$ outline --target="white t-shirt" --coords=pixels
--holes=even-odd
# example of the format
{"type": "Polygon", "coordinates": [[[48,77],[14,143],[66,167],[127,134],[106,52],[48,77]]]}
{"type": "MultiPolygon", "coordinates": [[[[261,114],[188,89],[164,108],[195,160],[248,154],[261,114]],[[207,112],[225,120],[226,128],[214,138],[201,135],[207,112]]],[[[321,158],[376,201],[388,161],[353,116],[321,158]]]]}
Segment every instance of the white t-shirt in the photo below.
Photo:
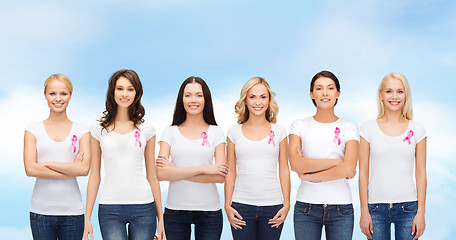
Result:
{"type": "MultiPolygon", "coordinates": [[[[163,141],[170,145],[170,159],[176,167],[189,167],[207,165],[213,164],[215,149],[219,144],[226,142],[223,130],[218,126],[210,125],[206,135],[209,145],[205,142],[203,138],[197,139],[188,139],[181,134],[177,126],[172,126],[168,127],[164,130],[159,143],[163,141]]],[[[200,183],[184,180],[170,181],[166,205],[167,208],[175,210],[188,210],[213,211],[221,209],[219,195],[215,183],[200,183]]]]}
{"type": "Polygon", "coordinates": [[[379,127],[376,120],[372,120],[363,124],[360,130],[360,135],[370,144],[370,179],[368,187],[368,203],[392,203],[418,200],[414,182],[413,173],[415,160],[416,144],[426,137],[426,130],[422,125],[410,119],[406,132],[399,136],[388,136],[383,133],[379,127]]]}
{"type": "Polygon", "coordinates": [[[108,132],[100,126],[99,122],[94,123],[91,127],[91,133],[94,138],[99,141],[102,153],[104,164],[104,182],[100,192],[99,204],[143,204],[153,202],[153,197],[150,185],[146,177],[146,173],[144,155],[145,148],[147,141],[155,135],[155,129],[147,120],[145,122],[139,125],[137,129],[125,134],[120,134],[113,131],[108,132]]]}
{"type": "Polygon", "coordinates": [[[228,138],[235,144],[236,166],[236,178],[234,191],[232,201],[240,203],[258,206],[267,206],[283,204],[283,197],[280,182],[278,175],[279,147],[281,141],[287,137],[286,129],[281,125],[271,123],[271,131],[267,137],[261,140],[257,141],[250,140],[244,136],[242,129],[242,125],[236,125],[231,127],[228,131],[228,138]]]}
{"type": "MultiPolygon", "coordinates": [[[[303,157],[307,158],[326,159],[333,159],[335,158],[344,159],[346,142],[353,140],[359,141],[359,136],[357,128],[353,123],[340,119],[331,123],[323,123],[315,121],[313,117],[297,120],[291,125],[290,134],[294,134],[301,138],[303,157]]],[[[303,202],[317,204],[348,204],[352,203],[351,189],[346,178],[336,180],[316,182],[302,181],[298,190],[296,200],[303,202]]]]}
{"type": "MultiPolygon", "coordinates": [[[[79,215],[84,213],[83,205],[79,188],[76,178],[62,179],[46,179],[36,178],[34,189],[32,195],[31,206],[30,211],[38,214],[49,215],[79,215]]],[[[25,130],[34,135],[36,140],[36,149],[37,153],[36,158],[37,162],[51,161],[58,162],[73,162],[79,151],[79,140],[89,130],[86,126],[73,122],[70,133],[63,141],[57,142],[50,138],[45,129],[43,121],[29,124],[25,130]]]]}

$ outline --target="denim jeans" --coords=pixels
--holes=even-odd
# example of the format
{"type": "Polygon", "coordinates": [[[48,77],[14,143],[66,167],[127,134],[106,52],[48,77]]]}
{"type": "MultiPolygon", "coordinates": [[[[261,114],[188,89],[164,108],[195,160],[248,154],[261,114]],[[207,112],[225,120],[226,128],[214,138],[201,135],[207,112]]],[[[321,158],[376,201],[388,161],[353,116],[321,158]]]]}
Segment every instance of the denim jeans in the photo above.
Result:
{"type": "Polygon", "coordinates": [[[154,202],[150,203],[144,204],[99,204],[98,217],[102,238],[105,240],[125,240],[129,239],[133,240],[154,239],[156,228],[156,207],[154,202]],[[127,231],[127,223],[128,225],[128,234],[127,231]]]}
{"type": "Polygon", "coordinates": [[[297,201],[295,205],[294,214],[294,224],[295,240],[320,240],[323,226],[325,227],[326,240],[350,240],[352,239],[354,223],[354,210],[352,204],[338,205],[314,204],[305,203],[297,201]]]}
{"type": "Polygon", "coordinates": [[[267,223],[272,219],[283,206],[283,204],[271,206],[257,206],[233,202],[231,205],[242,217],[246,224],[242,229],[235,229],[231,227],[232,234],[234,240],[276,240],[280,239],[281,231],[282,233],[283,223],[277,228],[271,228],[272,225],[267,223]]]}
{"type": "Polygon", "coordinates": [[[191,224],[195,224],[195,240],[220,240],[222,231],[223,223],[222,212],[221,210],[213,211],[202,211],[180,210],[174,210],[165,208],[164,217],[165,232],[168,240],[191,240],[191,224]]]}
{"type": "Polygon", "coordinates": [[[395,227],[395,240],[412,240],[414,236],[410,233],[412,233],[412,226],[414,218],[417,212],[418,204],[417,200],[412,202],[391,203],[368,204],[368,208],[372,219],[373,225],[373,229],[372,240],[391,240],[391,223],[393,223],[395,227]]]}
{"type": "Polygon", "coordinates": [[[36,240],[54,240],[58,239],[69,240],[81,240],[83,235],[84,227],[84,215],[68,215],[64,216],[44,215],[39,214],[30,212],[30,221],[33,239],[36,240]]]}

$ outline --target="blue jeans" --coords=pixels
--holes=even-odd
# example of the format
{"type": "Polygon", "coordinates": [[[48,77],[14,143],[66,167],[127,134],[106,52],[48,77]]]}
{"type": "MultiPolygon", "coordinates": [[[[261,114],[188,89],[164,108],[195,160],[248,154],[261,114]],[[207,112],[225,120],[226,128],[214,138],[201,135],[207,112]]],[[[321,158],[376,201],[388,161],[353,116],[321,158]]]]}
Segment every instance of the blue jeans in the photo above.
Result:
{"type": "Polygon", "coordinates": [[[294,214],[294,224],[295,240],[321,240],[322,227],[325,226],[326,239],[331,240],[350,240],[352,239],[354,223],[354,210],[352,204],[338,205],[314,204],[305,203],[297,201],[295,205],[294,214]]]}
{"type": "Polygon", "coordinates": [[[221,210],[213,211],[201,211],[179,210],[174,210],[165,208],[164,217],[165,232],[168,240],[191,240],[191,224],[195,224],[195,240],[220,240],[222,231],[223,223],[222,212],[221,210]]]}
{"type": "Polygon", "coordinates": [[[68,215],[64,216],[44,215],[39,214],[30,212],[30,221],[33,239],[36,240],[54,240],[58,239],[69,240],[81,240],[83,235],[84,227],[84,215],[68,215]]]}
{"type": "Polygon", "coordinates": [[[377,240],[391,240],[391,223],[395,224],[395,240],[412,240],[414,236],[410,233],[412,233],[412,226],[414,218],[417,212],[418,206],[417,200],[412,202],[390,203],[368,204],[368,208],[372,219],[373,225],[373,230],[372,239],[377,240]]]}
{"type": "Polygon", "coordinates": [[[133,240],[154,239],[156,228],[156,207],[154,202],[150,203],[144,204],[99,204],[98,217],[102,238],[105,240],[125,240],[129,239],[133,240]],[[128,234],[126,227],[128,223],[128,234]]]}
{"type": "Polygon", "coordinates": [[[283,204],[271,206],[256,206],[233,202],[231,205],[242,217],[246,224],[242,229],[235,229],[231,227],[232,234],[234,240],[276,240],[280,239],[281,231],[282,233],[283,223],[277,228],[272,228],[270,224],[268,224],[269,220],[272,219],[283,206],[283,204]]]}

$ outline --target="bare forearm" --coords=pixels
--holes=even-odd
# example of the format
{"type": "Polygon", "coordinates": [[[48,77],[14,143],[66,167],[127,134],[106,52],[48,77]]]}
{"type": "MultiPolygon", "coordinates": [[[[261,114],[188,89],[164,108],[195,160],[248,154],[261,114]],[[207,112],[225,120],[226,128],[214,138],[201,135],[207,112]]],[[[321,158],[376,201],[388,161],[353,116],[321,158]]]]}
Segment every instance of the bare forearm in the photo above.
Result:
{"type": "Polygon", "coordinates": [[[334,167],[340,163],[340,159],[318,159],[306,158],[299,156],[294,156],[294,160],[292,162],[290,158],[291,167],[292,165],[292,170],[299,173],[306,173],[317,172],[329,169],[334,167]]]}
{"type": "Polygon", "coordinates": [[[328,181],[346,178],[351,177],[349,178],[353,177],[355,169],[355,166],[351,166],[347,164],[340,164],[332,168],[322,171],[316,173],[306,174],[306,180],[311,181],[328,181]]]}
{"type": "Polygon", "coordinates": [[[98,191],[100,183],[100,176],[94,176],[90,175],[87,187],[86,210],[85,215],[86,220],[90,221],[98,191]]]}
{"type": "Polygon", "coordinates": [[[198,175],[184,179],[186,180],[194,182],[203,183],[222,183],[225,181],[225,177],[222,176],[218,174],[201,174],[199,175],[198,175]]]}
{"type": "Polygon", "coordinates": [[[86,164],[82,162],[72,162],[68,163],[62,162],[46,162],[44,165],[48,168],[58,172],[62,173],[71,177],[83,176],[87,176],[87,175],[89,171],[89,166],[86,164]]]}
{"type": "Polygon", "coordinates": [[[202,174],[204,174],[204,166],[197,166],[193,167],[182,167],[184,168],[176,167],[157,167],[157,175],[159,180],[163,181],[174,181],[185,180],[192,177],[202,174]]]}
{"type": "Polygon", "coordinates": [[[26,172],[27,176],[45,179],[64,179],[73,178],[70,176],[66,175],[63,173],[50,169],[43,165],[37,164],[36,163],[31,166],[27,168],[26,167],[26,172]]]}

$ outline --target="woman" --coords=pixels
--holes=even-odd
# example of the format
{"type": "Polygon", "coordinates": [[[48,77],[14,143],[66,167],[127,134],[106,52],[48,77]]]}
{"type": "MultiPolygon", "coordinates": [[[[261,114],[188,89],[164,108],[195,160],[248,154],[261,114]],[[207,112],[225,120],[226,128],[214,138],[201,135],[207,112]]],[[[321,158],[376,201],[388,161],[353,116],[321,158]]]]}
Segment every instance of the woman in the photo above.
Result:
{"type": "Polygon", "coordinates": [[[44,239],[81,239],[84,228],[84,211],[80,192],[76,177],[88,175],[90,164],[90,135],[87,127],[68,119],[66,112],[72,94],[73,88],[70,80],[64,74],[53,74],[44,82],[44,95],[50,110],[49,117],[43,121],[30,124],[25,130],[24,141],[24,165],[27,176],[37,178],[32,196],[30,215],[30,221],[33,239],[37,240],[44,239]]]}
{"type": "Polygon", "coordinates": [[[155,138],[155,128],[148,122],[143,119],[145,112],[144,107],[140,104],[143,91],[139,76],[132,70],[119,70],[112,75],[109,81],[106,100],[106,109],[100,122],[93,125],[91,129],[92,139],[91,145],[92,155],[91,171],[88,183],[84,237],[87,240],[89,233],[93,237],[93,228],[91,222],[91,217],[100,182],[100,174],[101,158],[103,154],[105,172],[104,183],[100,193],[98,217],[102,238],[106,240],[113,239],[153,239],[157,228],[159,240],[165,239],[162,212],[160,186],[156,176],[154,160],[155,138]],[[158,226],[156,220],[156,215],[158,219],[158,226]],[[128,223],[128,233],[126,228],[128,223]]]}
{"type": "Polygon", "coordinates": [[[228,164],[228,173],[225,184],[225,210],[231,225],[233,239],[238,240],[276,240],[280,239],[282,228],[290,207],[290,175],[288,163],[287,144],[287,132],[283,126],[276,124],[276,118],[278,111],[278,107],[268,83],[262,78],[256,77],[249,80],[241,90],[240,98],[235,106],[235,110],[238,116],[238,125],[231,127],[228,132],[227,160],[228,164]],[[277,167],[279,170],[277,175],[277,167]]]}
{"type": "Polygon", "coordinates": [[[347,178],[354,178],[358,155],[358,142],[359,136],[356,126],[352,123],[339,118],[334,113],[334,108],[340,95],[340,85],[336,76],[327,70],[318,73],[312,78],[310,86],[310,96],[317,109],[316,113],[313,117],[297,120],[291,125],[290,136],[290,161],[291,169],[296,172],[302,180],[296,196],[297,200],[294,212],[294,229],[296,239],[321,239],[322,226],[325,226],[326,239],[335,240],[352,239],[354,219],[351,192],[347,178]]]}
{"type": "Polygon", "coordinates": [[[408,82],[404,75],[397,73],[389,73],[382,80],[379,87],[377,100],[378,100],[379,113],[377,119],[364,123],[360,130],[361,139],[360,143],[359,188],[361,213],[360,226],[362,231],[368,239],[380,240],[385,239],[390,239],[392,222],[395,226],[395,239],[417,239],[423,234],[425,227],[426,173],[426,131],[422,125],[412,120],[412,107],[411,94],[408,82]],[[415,171],[416,189],[412,178],[415,171]]]}
{"type": "Polygon", "coordinates": [[[195,239],[220,239],[223,224],[221,207],[218,192],[215,183],[223,183],[227,172],[225,152],[225,138],[223,130],[217,126],[213,112],[211,94],[205,81],[198,77],[189,77],[182,84],[179,91],[175,107],[172,125],[165,129],[160,140],[160,152],[156,161],[158,179],[170,181],[166,206],[164,215],[166,236],[168,240],[183,239],[191,239],[191,224],[195,224],[195,239]],[[215,164],[212,162],[215,156],[215,164]]]}

